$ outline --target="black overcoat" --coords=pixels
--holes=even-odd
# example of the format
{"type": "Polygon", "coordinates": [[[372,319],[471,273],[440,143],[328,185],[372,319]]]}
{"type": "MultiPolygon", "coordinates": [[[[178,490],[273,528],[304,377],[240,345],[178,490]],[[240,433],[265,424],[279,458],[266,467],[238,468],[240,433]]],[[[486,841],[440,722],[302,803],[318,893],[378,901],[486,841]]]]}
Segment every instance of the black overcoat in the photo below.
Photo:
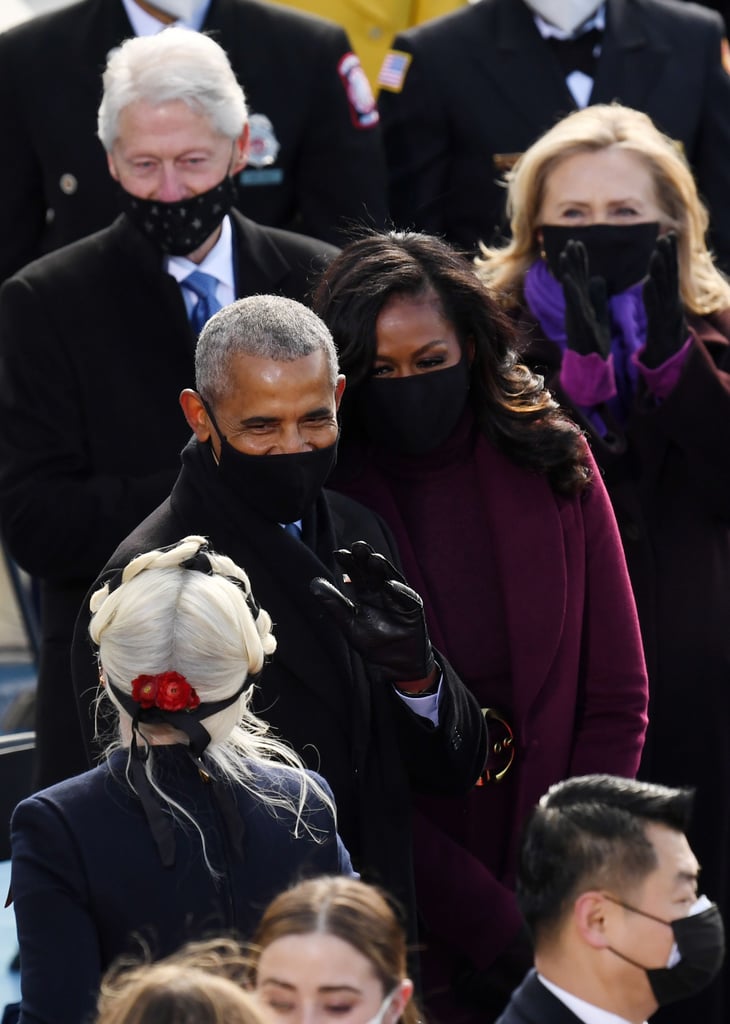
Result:
{"type": "MultiPolygon", "coordinates": [[[[108,228],[38,260],[4,284],[0,294],[0,528],[14,558],[42,583],[42,645],[37,704],[38,784],[47,785],[87,768],[70,691],[69,647],[76,615],[87,589],[119,541],[168,495],[179,470],[179,454],[191,434],[178,404],[180,391],[194,384],[194,339],[179,284],[163,270],[160,255],[122,215],[108,228]]],[[[233,211],[237,295],[275,292],[305,301],[312,277],[336,251],[334,247],[294,233],[259,226],[233,211]]]]}

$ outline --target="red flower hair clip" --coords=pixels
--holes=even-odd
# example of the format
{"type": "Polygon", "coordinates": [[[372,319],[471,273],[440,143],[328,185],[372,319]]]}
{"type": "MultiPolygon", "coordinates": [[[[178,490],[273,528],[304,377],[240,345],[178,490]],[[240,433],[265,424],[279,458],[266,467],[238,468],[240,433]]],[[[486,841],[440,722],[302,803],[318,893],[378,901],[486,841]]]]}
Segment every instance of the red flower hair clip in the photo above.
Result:
{"type": "Polygon", "coordinates": [[[201,704],[200,699],[195,690],[182,675],[176,672],[164,672],[156,675],[141,675],[132,680],[132,698],[144,709],[155,707],[167,711],[193,710],[201,704]]]}

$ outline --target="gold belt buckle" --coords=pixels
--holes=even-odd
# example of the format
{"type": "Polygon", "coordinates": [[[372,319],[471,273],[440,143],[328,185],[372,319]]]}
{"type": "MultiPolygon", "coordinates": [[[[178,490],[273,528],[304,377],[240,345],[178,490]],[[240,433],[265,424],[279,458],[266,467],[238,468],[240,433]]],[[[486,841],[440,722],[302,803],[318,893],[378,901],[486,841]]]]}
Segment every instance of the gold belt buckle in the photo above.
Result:
{"type": "Polygon", "coordinates": [[[481,709],[488,727],[488,752],[487,761],[483,772],[477,781],[475,786],[483,786],[491,782],[499,782],[503,780],[513,763],[515,756],[515,744],[513,731],[506,719],[495,709],[487,707],[481,709]]]}

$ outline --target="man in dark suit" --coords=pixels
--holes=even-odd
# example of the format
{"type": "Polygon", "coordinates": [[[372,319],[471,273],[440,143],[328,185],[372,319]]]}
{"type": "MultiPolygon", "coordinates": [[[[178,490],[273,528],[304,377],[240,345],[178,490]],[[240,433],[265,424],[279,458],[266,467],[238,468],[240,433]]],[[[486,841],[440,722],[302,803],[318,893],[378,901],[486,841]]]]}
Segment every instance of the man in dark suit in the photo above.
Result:
{"type": "Polygon", "coordinates": [[[76,615],[88,587],[117,543],[169,493],[179,467],[179,453],[189,436],[177,405],[178,394],[192,379],[195,336],[212,311],[237,296],[272,291],[303,300],[313,275],[336,251],[334,247],[297,234],[260,226],[229,208],[231,176],[245,166],[249,138],[244,98],[223,50],[206,36],[175,27],[159,35],[129,40],[109,61],[100,116],[110,167],[127,209],[110,227],[38,260],[4,284],[0,295],[0,527],[14,559],[41,581],[43,635],[36,708],[38,784],[47,785],[87,767],[70,689],[69,647],[76,615]],[[200,279],[212,287],[212,293],[198,297],[200,279]]]}
{"type": "MultiPolygon", "coordinates": [[[[111,558],[100,580],[140,552],[166,545],[191,532],[207,536],[213,548],[245,567],[256,597],[272,617],[278,649],[260,679],[253,708],[313,766],[317,766],[333,788],[338,810],[338,827],[358,870],[393,892],[412,913],[414,904],[410,849],[410,790],[442,795],[466,792],[476,781],[486,755],[483,722],[477,702],[428,642],[420,597],[393,577],[398,575],[382,556],[397,562],[392,539],[378,516],[348,498],[322,489],[335,460],[338,434],[337,411],[344,386],[332,338],[322,321],[300,304],[277,296],[252,296],[225,307],[206,324],[196,349],[196,391],[184,389],[180,401],[195,437],[184,451],[182,469],[169,498],[124,541],[111,558]]],[[[91,708],[97,670],[87,633],[89,613],[86,603],[77,623],[73,654],[74,681],[90,755],[94,755],[91,708]]]]}
{"type": "Polygon", "coordinates": [[[616,101],[648,113],[660,129],[680,142],[697,176],[699,188],[710,209],[714,244],[722,263],[730,264],[730,78],[722,66],[721,51],[724,27],[718,14],[693,4],[671,0],[592,0],[571,4],[540,0],[482,0],[457,12],[399,35],[380,73],[380,106],[389,168],[391,213],[396,224],[444,234],[455,243],[474,250],[479,240],[492,244],[505,229],[503,176],[522,151],[563,116],[580,106],[616,101]],[[569,15],[577,10],[578,24],[569,15]]]}
{"type": "Polygon", "coordinates": [[[706,986],[721,968],[724,952],[724,926],[717,906],[696,894],[699,866],[684,834],[691,814],[692,792],[606,775],[576,777],[552,786],[534,811],[524,834],[517,879],[519,905],[534,938],[535,968],[517,990],[497,1024],[641,1024],[660,1007],[690,995],[706,986]]]}
{"type": "Polygon", "coordinates": [[[119,212],[113,185],[107,176],[105,154],[96,136],[96,113],[100,99],[100,76],[110,52],[126,38],[157,32],[179,12],[187,25],[211,34],[225,49],[248,100],[252,141],[247,165],[237,172],[237,208],[259,223],[294,230],[338,244],[351,221],[380,223],[385,217],[385,169],[377,110],[368,83],[344,31],[335,24],[261,0],[158,0],[85,0],[27,22],[0,35],[0,134],[12,142],[13,157],[0,166],[0,282],[30,260],[108,225],[119,212]]]}

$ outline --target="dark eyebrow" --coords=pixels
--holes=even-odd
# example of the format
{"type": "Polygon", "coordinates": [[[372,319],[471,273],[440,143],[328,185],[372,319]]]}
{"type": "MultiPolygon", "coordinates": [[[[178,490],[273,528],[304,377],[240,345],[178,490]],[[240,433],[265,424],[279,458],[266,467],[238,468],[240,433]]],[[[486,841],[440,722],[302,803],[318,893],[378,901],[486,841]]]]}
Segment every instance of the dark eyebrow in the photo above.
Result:
{"type": "Polygon", "coordinates": [[[239,421],[239,427],[250,427],[254,426],[274,424],[280,421],[275,417],[254,416],[247,419],[239,421]]]}
{"type": "Polygon", "coordinates": [[[306,412],[302,418],[319,418],[332,416],[333,411],[330,407],[324,406],[306,412]]]}
{"type": "MultiPolygon", "coordinates": [[[[436,338],[427,342],[416,350],[413,354],[414,357],[421,356],[431,349],[441,345],[448,344],[447,339],[443,338],[436,338]]],[[[375,361],[388,362],[392,361],[389,357],[376,354],[375,361]]]]}

